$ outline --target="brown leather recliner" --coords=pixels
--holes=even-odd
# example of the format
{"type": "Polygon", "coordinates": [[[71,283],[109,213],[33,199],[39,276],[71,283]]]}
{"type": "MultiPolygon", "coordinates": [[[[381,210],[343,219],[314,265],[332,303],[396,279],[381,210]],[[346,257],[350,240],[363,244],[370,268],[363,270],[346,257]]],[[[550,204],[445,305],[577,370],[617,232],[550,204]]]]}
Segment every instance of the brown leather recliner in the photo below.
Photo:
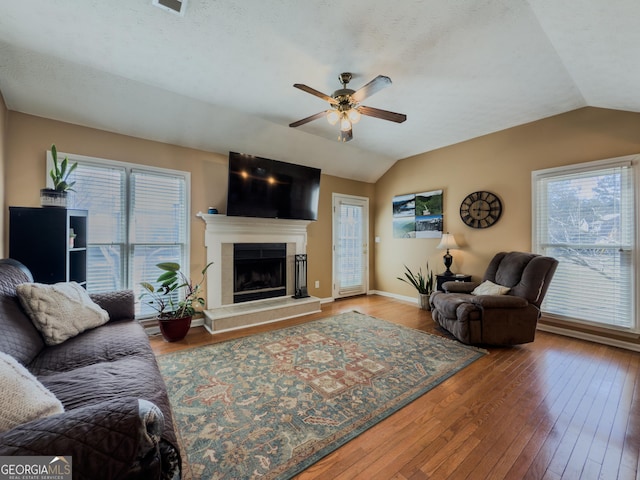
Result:
{"type": "Polygon", "coordinates": [[[443,287],[446,292],[435,292],[431,297],[432,317],[439,325],[454,335],[457,339],[466,344],[509,345],[528,343],[534,341],[537,323],[540,316],[540,306],[559,262],[553,258],[525,252],[499,252],[491,261],[484,275],[483,281],[488,280],[496,284],[511,288],[506,295],[475,295],[471,293],[480,282],[444,282],[443,287]]]}

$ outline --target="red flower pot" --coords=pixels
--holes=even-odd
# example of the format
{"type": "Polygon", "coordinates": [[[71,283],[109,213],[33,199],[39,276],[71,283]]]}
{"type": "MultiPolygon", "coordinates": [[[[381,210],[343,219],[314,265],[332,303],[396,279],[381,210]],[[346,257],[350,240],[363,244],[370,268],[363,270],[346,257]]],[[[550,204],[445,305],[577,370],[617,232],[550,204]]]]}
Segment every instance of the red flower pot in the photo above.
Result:
{"type": "Polygon", "coordinates": [[[165,340],[169,342],[175,342],[184,339],[190,329],[192,317],[188,315],[187,317],[177,318],[159,318],[158,321],[161,332],[165,340]]]}

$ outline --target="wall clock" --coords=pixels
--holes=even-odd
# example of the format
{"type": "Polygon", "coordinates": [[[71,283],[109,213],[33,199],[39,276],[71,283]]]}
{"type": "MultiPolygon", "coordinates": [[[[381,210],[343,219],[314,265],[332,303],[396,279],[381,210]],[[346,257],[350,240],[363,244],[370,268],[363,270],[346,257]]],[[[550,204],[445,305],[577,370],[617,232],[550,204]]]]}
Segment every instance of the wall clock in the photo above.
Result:
{"type": "Polygon", "coordinates": [[[463,222],[467,225],[473,228],[487,228],[493,225],[500,218],[502,211],[502,204],[499,198],[493,193],[486,191],[478,191],[467,195],[460,205],[460,215],[463,222]]]}

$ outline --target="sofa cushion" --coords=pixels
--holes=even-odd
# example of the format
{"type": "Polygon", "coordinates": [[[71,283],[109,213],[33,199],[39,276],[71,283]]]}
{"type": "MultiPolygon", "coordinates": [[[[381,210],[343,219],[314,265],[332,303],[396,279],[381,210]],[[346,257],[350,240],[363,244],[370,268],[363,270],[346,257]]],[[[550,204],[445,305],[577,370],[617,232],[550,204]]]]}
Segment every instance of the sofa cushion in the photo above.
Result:
{"type": "Polygon", "coordinates": [[[32,281],[31,277],[17,265],[4,258],[0,263],[0,333],[0,351],[10,355],[24,365],[32,361],[44,347],[43,339],[22,308],[16,295],[16,286],[22,283],[32,281]]]}
{"type": "Polygon", "coordinates": [[[494,283],[488,280],[486,280],[474,289],[471,293],[474,295],[503,295],[509,292],[510,288],[500,285],[494,283]]]}
{"type": "Polygon", "coordinates": [[[21,364],[11,356],[0,352],[0,432],[4,432],[18,425],[59,413],[64,411],[61,402],[21,364]]]}
{"type": "Polygon", "coordinates": [[[28,366],[29,370],[39,377],[45,375],[72,370],[89,365],[102,362],[109,362],[130,356],[147,358],[150,362],[154,362],[153,352],[149,347],[149,339],[142,326],[134,320],[122,320],[120,321],[111,321],[101,327],[86,331],[82,334],[67,340],[61,344],[45,348],[28,366]]]}
{"type": "Polygon", "coordinates": [[[21,303],[37,329],[41,332],[47,345],[56,345],[84,331],[104,324],[109,321],[109,314],[93,302],[84,288],[75,282],[63,282],[52,285],[48,285],[36,283],[25,283],[17,286],[16,291],[21,303]]]}
{"type": "Polygon", "coordinates": [[[536,255],[531,253],[523,252],[509,252],[504,255],[504,257],[498,266],[493,279],[492,279],[495,283],[512,287],[518,284],[522,277],[523,272],[529,263],[536,255]]]}

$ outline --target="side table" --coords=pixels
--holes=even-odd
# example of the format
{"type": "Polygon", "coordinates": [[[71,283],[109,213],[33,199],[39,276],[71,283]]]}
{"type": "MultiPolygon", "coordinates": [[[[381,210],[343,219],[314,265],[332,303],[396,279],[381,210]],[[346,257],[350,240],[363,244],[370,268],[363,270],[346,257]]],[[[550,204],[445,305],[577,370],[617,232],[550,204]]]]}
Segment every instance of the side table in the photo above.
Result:
{"type": "Polygon", "coordinates": [[[442,288],[442,284],[449,281],[464,282],[472,282],[472,275],[458,274],[449,275],[441,274],[436,274],[436,286],[437,291],[444,291],[442,288]]]}

